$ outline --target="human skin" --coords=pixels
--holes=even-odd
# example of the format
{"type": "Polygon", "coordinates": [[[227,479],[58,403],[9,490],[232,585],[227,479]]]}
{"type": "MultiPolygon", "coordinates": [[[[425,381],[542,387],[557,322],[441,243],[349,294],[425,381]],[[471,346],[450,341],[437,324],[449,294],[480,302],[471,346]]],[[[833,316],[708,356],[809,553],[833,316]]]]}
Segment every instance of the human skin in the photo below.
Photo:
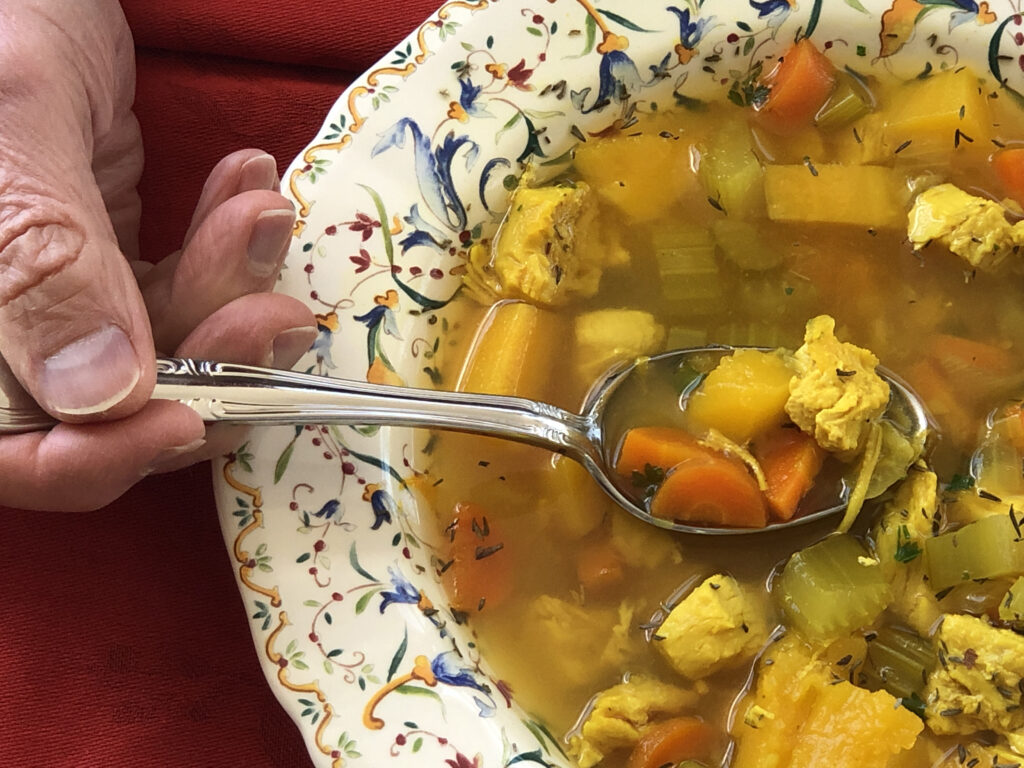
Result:
{"type": "Polygon", "coordinates": [[[147,474],[173,469],[221,453],[239,438],[234,428],[208,427],[185,404],[149,400],[154,383],[156,353],[290,367],[315,337],[314,317],[299,301],[270,293],[287,249],[295,214],[289,201],[279,194],[275,160],[257,149],[243,149],[223,159],[210,173],[181,249],[153,266],[138,260],[139,199],[135,191],[143,161],[142,140],[131,108],[134,92],[134,62],[131,36],[117,0],[21,0],[0,5],[0,192],[0,353],[23,386],[61,423],[49,431],[0,438],[0,505],[43,510],[88,510],[106,505],[147,474]]]}

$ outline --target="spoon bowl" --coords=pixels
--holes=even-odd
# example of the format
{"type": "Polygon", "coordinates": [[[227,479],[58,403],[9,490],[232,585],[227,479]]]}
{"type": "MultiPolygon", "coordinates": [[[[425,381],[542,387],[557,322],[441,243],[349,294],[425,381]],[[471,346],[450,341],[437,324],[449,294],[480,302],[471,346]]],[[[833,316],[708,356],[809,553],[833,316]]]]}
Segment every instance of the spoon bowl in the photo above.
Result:
{"type": "MultiPolygon", "coordinates": [[[[731,528],[693,525],[653,516],[612,471],[617,434],[608,428],[608,419],[625,384],[638,376],[672,372],[697,361],[701,367],[737,349],[726,345],[678,350],[616,366],[593,386],[581,413],[573,413],[549,404],[515,397],[397,387],[237,364],[174,358],[157,358],[157,381],[151,398],[178,400],[195,409],[205,421],[265,425],[338,424],[418,427],[459,431],[507,439],[536,446],[565,455],[583,465],[614,501],[644,522],[663,528],[692,534],[721,535],[748,534],[805,524],[835,514],[844,508],[847,492],[844,487],[831,502],[786,522],[774,523],[762,528],[731,528]]],[[[58,423],[26,394],[0,359],[0,435],[46,430],[58,423]]],[[[879,372],[890,386],[890,401],[884,416],[908,437],[920,437],[928,430],[928,418],[921,403],[896,376],[879,367],[879,372]]]]}

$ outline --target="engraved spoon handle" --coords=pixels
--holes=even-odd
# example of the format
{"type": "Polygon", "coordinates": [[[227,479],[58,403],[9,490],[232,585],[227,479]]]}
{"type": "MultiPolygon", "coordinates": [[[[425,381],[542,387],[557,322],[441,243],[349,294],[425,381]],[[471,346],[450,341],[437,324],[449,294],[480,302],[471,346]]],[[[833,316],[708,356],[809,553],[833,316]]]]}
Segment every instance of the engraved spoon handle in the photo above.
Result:
{"type": "MultiPolygon", "coordinates": [[[[171,358],[157,358],[157,381],[152,398],[179,400],[196,410],[205,421],[270,425],[321,424],[345,424],[426,427],[475,433],[515,440],[600,463],[600,455],[590,436],[594,434],[592,422],[584,417],[544,403],[518,398],[388,386],[236,364],[171,358]]],[[[0,366],[0,434],[12,434],[51,428],[56,423],[16,383],[4,364],[0,366]]]]}

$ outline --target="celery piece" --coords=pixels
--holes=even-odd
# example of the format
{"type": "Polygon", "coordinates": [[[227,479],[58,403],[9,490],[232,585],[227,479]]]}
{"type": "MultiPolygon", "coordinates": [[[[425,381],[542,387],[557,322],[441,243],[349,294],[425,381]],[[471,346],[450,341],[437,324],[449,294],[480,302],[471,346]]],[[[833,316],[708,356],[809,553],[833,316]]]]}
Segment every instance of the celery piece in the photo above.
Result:
{"type": "Polygon", "coordinates": [[[847,125],[869,113],[872,109],[872,101],[869,93],[862,82],[848,72],[840,72],[837,77],[837,84],[832,94],[816,115],[815,121],[817,126],[824,129],[836,128],[847,125]]]}
{"type": "Polygon", "coordinates": [[[800,331],[793,332],[777,325],[760,321],[732,322],[717,327],[711,336],[713,343],[735,346],[756,346],[773,348],[786,347],[792,347],[800,338],[800,331]]]}
{"type": "Polygon", "coordinates": [[[880,629],[867,648],[867,663],[864,670],[867,687],[873,690],[885,690],[900,699],[924,698],[924,691],[928,675],[934,667],[937,659],[932,643],[911,631],[887,626],[880,629]]]}
{"type": "Polygon", "coordinates": [[[986,433],[972,459],[971,474],[976,479],[976,485],[990,494],[1003,497],[1024,493],[1024,472],[1022,472],[1022,455],[1017,445],[1021,444],[1021,422],[1020,414],[1016,409],[1001,408],[988,417],[986,433]]]}
{"type": "Polygon", "coordinates": [[[783,254],[775,245],[773,240],[764,236],[759,226],[754,223],[727,218],[716,220],[712,225],[715,240],[723,257],[743,270],[761,271],[771,269],[779,265],[783,259],[783,254]]]}
{"type": "Polygon", "coordinates": [[[789,624],[809,638],[822,639],[840,636],[871,623],[887,606],[891,598],[890,588],[878,563],[857,539],[847,534],[835,534],[792,555],[771,588],[789,624]]]}
{"type": "Polygon", "coordinates": [[[700,159],[698,174],[710,201],[727,215],[739,218],[763,217],[765,208],[763,181],[764,171],[754,150],[750,129],[744,122],[731,121],[714,134],[708,143],[699,147],[700,159]]]}
{"type": "Polygon", "coordinates": [[[671,326],[668,331],[665,344],[665,348],[669,350],[684,349],[694,347],[701,347],[707,345],[708,341],[708,336],[707,331],[703,329],[683,326],[671,326]]]}
{"type": "Polygon", "coordinates": [[[1008,513],[987,516],[953,531],[925,540],[924,552],[931,588],[939,591],[971,579],[984,579],[1024,574],[1024,516],[1018,516],[1010,505],[1008,513]]]}
{"type": "Polygon", "coordinates": [[[703,228],[692,228],[677,240],[676,245],[656,250],[655,256],[661,280],[662,295],[670,303],[673,316],[689,316],[707,314],[719,307],[723,299],[723,293],[719,266],[715,258],[715,246],[709,231],[703,228]]]}
{"type": "Polygon", "coordinates": [[[1024,577],[1019,577],[1006,593],[1003,599],[1000,603],[998,611],[999,618],[1004,621],[1015,622],[1019,622],[1024,621],[1024,577]]]}

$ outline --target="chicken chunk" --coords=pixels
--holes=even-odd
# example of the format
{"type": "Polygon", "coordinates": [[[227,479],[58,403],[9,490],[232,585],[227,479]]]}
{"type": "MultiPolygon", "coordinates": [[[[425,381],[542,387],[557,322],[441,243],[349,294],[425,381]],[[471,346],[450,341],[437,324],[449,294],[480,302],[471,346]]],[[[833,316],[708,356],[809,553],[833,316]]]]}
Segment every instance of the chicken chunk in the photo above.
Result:
{"type": "Polygon", "coordinates": [[[617,610],[610,608],[591,608],[550,595],[541,595],[533,601],[527,612],[527,620],[534,636],[550,650],[550,658],[559,662],[552,670],[567,688],[577,688],[591,682],[596,674],[622,668],[638,653],[642,637],[638,632],[632,632],[634,607],[624,602],[617,610]]]}
{"type": "Polygon", "coordinates": [[[603,309],[585,313],[577,317],[574,326],[575,343],[574,351],[578,375],[583,382],[591,382],[617,362],[630,361],[641,356],[653,354],[662,350],[666,331],[649,312],[632,309],[603,309]]]}
{"type": "Polygon", "coordinates": [[[1024,753],[1024,669],[1024,638],[1010,630],[994,627],[984,619],[967,615],[951,614],[945,616],[935,638],[940,655],[940,664],[929,678],[926,694],[926,723],[935,734],[970,734],[985,730],[992,730],[1005,737],[1016,752],[1024,753]]]}
{"type": "Polygon", "coordinates": [[[834,334],[835,320],[826,314],[812,319],[807,324],[804,343],[794,355],[796,374],[790,382],[790,395],[785,407],[787,414],[803,431],[811,435],[826,450],[839,454],[840,458],[852,458],[860,447],[872,422],[882,415],[888,403],[890,393],[888,385],[875,371],[878,361],[872,353],[849,343],[839,341],[834,334]]]}
{"type": "Polygon", "coordinates": [[[908,237],[917,249],[933,241],[940,242],[952,252],[966,260],[973,267],[988,271],[997,270],[1009,255],[1016,252],[1024,242],[1024,223],[1011,224],[1007,221],[1005,208],[999,203],[972,195],[947,182],[933,187],[918,195],[909,215],[908,237]]]}
{"type": "Polygon", "coordinates": [[[766,616],[758,602],[746,594],[734,578],[719,573],[708,578],[675,607],[657,630],[655,647],[675,670],[691,680],[701,679],[723,668],[741,663],[752,658],[768,639],[769,629],[766,616]]]}
{"type": "Polygon", "coordinates": [[[590,768],[598,764],[609,754],[617,750],[630,749],[639,741],[643,727],[657,716],[678,714],[697,705],[697,694],[642,675],[634,675],[626,682],[614,686],[600,693],[596,698],[578,733],[569,738],[569,752],[576,760],[580,768],[590,768]]]}
{"type": "Polygon", "coordinates": [[[512,194],[509,210],[490,249],[477,245],[471,251],[464,281],[470,293],[484,304],[503,298],[520,299],[544,307],[562,305],[575,297],[588,297],[596,293],[604,267],[628,262],[628,255],[618,243],[602,236],[597,214],[597,203],[587,184],[531,187],[527,178],[512,194]]]}
{"type": "Polygon", "coordinates": [[[943,613],[928,583],[922,556],[925,540],[931,536],[940,519],[938,499],[938,481],[935,473],[919,465],[912,469],[906,478],[898,487],[892,499],[887,502],[882,515],[873,531],[874,549],[887,580],[892,588],[893,600],[889,608],[920,635],[928,637],[943,613]]]}

